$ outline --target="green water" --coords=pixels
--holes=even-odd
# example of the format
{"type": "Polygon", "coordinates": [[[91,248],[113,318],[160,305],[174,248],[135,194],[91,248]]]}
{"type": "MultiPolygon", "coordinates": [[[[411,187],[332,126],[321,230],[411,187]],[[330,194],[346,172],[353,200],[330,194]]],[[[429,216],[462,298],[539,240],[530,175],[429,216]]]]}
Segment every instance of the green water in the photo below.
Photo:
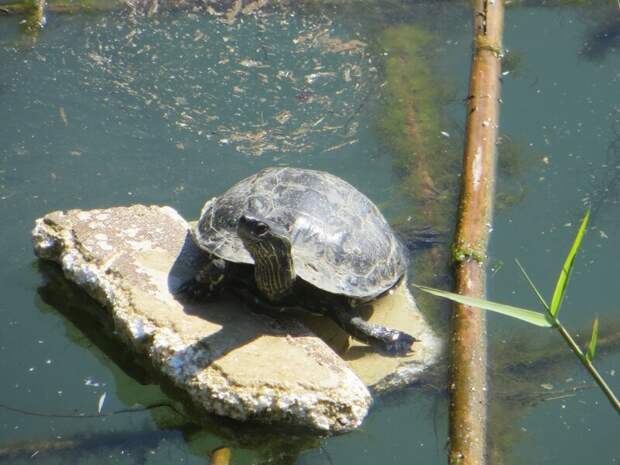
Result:
{"type": "MultiPolygon", "coordinates": [[[[458,5],[386,4],[386,8],[279,10],[257,17],[243,17],[231,27],[204,13],[163,12],[151,17],[121,15],[49,15],[47,28],[34,41],[22,35],[16,18],[0,18],[0,99],[3,111],[0,128],[0,209],[4,221],[0,237],[2,302],[0,306],[0,394],[1,404],[42,413],[96,413],[99,397],[105,392],[108,411],[169,401],[168,396],[145,378],[80,310],[92,304],[55,274],[38,264],[31,251],[30,232],[35,218],[56,209],[104,207],[136,203],[171,205],[188,218],[196,217],[204,200],[262,167],[281,164],[325,169],[348,180],[378,203],[392,219],[406,208],[388,142],[380,139],[374,122],[382,107],[382,50],[373,45],[385,25],[417,22],[437,34],[429,54],[438,73],[453,86],[455,97],[442,107],[452,139],[456,139],[463,120],[469,62],[470,12],[458,5]],[[336,52],[325,49],[324,38],[364,41],[363,51],[336,52]]],[[[502,131],[515,144],[521,168],[499,181],[499,192],[518,193],[519,200],[499,209],[493,233],[492,260],[499,269],[490,279],[491,297],[525,305],[535,305],[511,260],[519,256],[542,289],[550,290],[587,198],[595,199],[597,214],[566,301],[563,319],[570,327],[584,328],[595,314],[616,321],[620,310],[613,293],[618,281],[618,192],[613,189],[613,173],[620,156],[609,149],[620,128],[620,59],[616,48],[591,57],[582,50],[589,31],[615,10],[558,8],[515,8],[507,13],[506,46],[522,56],[518,69],[504,77],[502,131]]],[[[335,438],[311,440],[242,427],[219,419],[199,430],[165,408],[95,419],[64,419],[0,410],[0,447],[20,441],[56,441],[79,437],[83,446],[63,452],[14,455],[8,463],[36,461],[47,463],[207,463],[210,451],[220,446],[233,447],[233,464],[284,463],[315,464],[324,463],[446,463],[447,410],[445,397],[414,388],[378,399],[361,430],[335,438]]],[[[497,404],[507,413],[491,429],[507,431],[506,463],[618,463],[620,423],[598,390],[586,389],[568,397],[536,403],[497,404]]],[[[557,371],[501,373],[492,384],[522,395],[575,386],[590,381],[569,357],[557,371]]],[[[560,344],[553,336],[498,317],[491,317],[492,360],[519,335],[522,353],[543,339],[560,344]]],[[[611,385],[620,391],[617,350],[599,362],[611,385]]]]}
{"type": "MultiPolygon", "coordinates": [[[[589,200],[593,203],[594,218],[572,277],[561,315],[563,322],[587,341],[592,319],[598,314],[607,335],[617,334],[620,306],[615,296],[620,268],[620,206],[616,179],[620,171],[620,56],[617,43],[602,56],[592,57],[587,50],[596,44],[590,32],[605,21],[605,11],[588,8],[573,10],[543,10],[531,8],[510,10],[506,18],[505,45],[523,56],[518,74],[506,76],[503,92],[502,131],[523,147],[524,161],[521,175],[525,194],[523,201],[496,216],[492,242],[493,258],[505,264],[489,281],[492,297],[535,308],[538,303],[512,261],[518,257],[549,301],[558,274],[589,200]]],[[[620,449],[616,440],[620,433],[620,420],[597,388],[574,393],[570,390],[592,382],[576,361],[567,360],[520,373],[521,380],[510,378],[497,383],[504,389],[527,389],[549,399],[528,410],[505,415],[499,422],[512,422],[519,438],[514,451],[522,463],[619,463],[620,449]],[[548,395],[549,385],[557,394],[548,395]]],[[[540,345],[562,346],[559,336],[493,317],[490,325],[499,351],[520,336],[519,330],[528,331],[517,350],[526,352],[540,345]]],[[[600,369],[616,392],[620,390],[618,350],[598,361],[600,369]]]]}

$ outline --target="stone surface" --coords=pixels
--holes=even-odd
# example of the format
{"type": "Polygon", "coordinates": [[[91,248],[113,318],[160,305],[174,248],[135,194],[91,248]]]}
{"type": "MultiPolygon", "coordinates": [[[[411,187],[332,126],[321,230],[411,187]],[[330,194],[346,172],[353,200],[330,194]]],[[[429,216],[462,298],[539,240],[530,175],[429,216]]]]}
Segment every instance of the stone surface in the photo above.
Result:
{"type": "Polygon", "coordinates": [[[349,366],[373,392],[378,393],[398,389],[415,382],[426,369],[438,361],[443,349],[443,343],[431,328],[418,308],[405,281],[401,285],[385,296],[373,302],[365,315],[368,321],[404,331],[414,336],[417,340],[411,353],[405,356],[396,357],[384,355],[364,344],[348,337],[335,323],[325,317],[308,315],[307,313],[300,313],[295,316],[324,340],[346,361],[349,366]]]}
{"type": "Polygon", "coordinates": [[[187,224],[172,208],[134,206],[103,210],[54,212],[37,221],[33,234],[35,251],[38,256],[60,263],[67,277],[85,289],[111,312],[116,331],[123,340],[144,356],[176,385],[187,393],[196,405],[207,411],[237,419],[287,423],[327,432],[347,431],[360,426],[372,401],[365,385],[328,346],[293,319],[273,319],[250,311],[240,304],[182,305],[172,294],[179,284],[190,277],[201,257],[187,233],[187,224]]]}
{"type": "Polygon", "coordinates": [[[391,357],[380,354],[357,341],[351,340],[348,349],[341,355],[357,375],[376,392],[386,391],[396,389],[410,384],[416,380],[424,370],[433,364],[439,359],[443,346],[442,342],[431,328],[418,308],[405,281],[400,286],[388,295],[374,302],[372,312],[368,317],[368,321],[404,331],[415,337],[419,341],[414,344],[412,353],[401,357],[391,357]]]}
{"type": "Polygon", "coordinates": [[[441,345],[416,307],[406,285],[374,303],[369,320],[406,331],[420,339],[411,355],[404,357],[386,357],[359,343],[353,342],[329,319],[305,314],[274,318],[254,312],[239,300],[225,296],[215,302],[195,304],[180,303],[173,295],[179,285],[193,275],[204,256],[192,243],[186,221],[169,207],[135,205],[102,210],[54,212],[37,221],[33,234],[35,252],[39,257],[59,262],[67,277],[82,287],[110,312],[118,336],[187,394],[194,404],[205,411],[238,419],[290,424],[331,433],[347,431],[360,426],[372,401],[366,385],[378,391],[400,387],[415,380],[421,371],[437,359],[441,345]],[[334,353],[330,346],[339,352],[346,361],[334,353]],[[313,334],[318,333],[329,345],[313,334]]]}

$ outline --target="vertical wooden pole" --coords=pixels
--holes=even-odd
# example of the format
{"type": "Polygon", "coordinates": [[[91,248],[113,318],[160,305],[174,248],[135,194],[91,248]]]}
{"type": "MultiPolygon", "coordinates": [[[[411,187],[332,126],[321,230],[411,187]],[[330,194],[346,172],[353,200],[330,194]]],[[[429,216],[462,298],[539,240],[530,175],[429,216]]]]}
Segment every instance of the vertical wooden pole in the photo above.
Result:
{"type": "MultiPolygon", "coordinates": [[[[455,259],[456,292],[466,295],[481,297],[485,296],[486,278],[486,253],[492,218],[494,187],[496,145],[499,112],[501,60],[503,20],[503,0],[474,0],[474,47],[467,110],[467,118],[462,187],[460,209],[453,253],[455,259]]],[[[450,444],[449,461],[451,465],[482,465],[486,463],[486,448],[487,392],[486,320],[483,312],[463,305],[456,305],[453,323],[450,420],[450,444]]]]}

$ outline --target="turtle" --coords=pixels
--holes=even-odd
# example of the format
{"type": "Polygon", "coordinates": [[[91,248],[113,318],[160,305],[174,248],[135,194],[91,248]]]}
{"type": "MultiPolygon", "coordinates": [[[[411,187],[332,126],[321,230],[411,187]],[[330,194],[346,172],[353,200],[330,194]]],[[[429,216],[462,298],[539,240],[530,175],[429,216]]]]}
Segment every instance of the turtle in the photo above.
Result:
{"type": "Polygon", "coordinates": [[[270,167],[262,170],[238,182],[221,195],[207,201],[201,211],[200,218],[191,229],[192,241],[207,254],[206,264],[199,269],[193,278],[181,285],[179,293],[196,299],[207,298],[218,294],[226,285],[241,286],[270,308],[300,308],[329,317],[354,338],[388,355],[408,354],[416,339],[407,333],[365,321],[361,314],[362,307],[390,291],[404,279],[408,265],[405,249],[375,204],[348,182],[327,172],[291,167],[270,167]]]}

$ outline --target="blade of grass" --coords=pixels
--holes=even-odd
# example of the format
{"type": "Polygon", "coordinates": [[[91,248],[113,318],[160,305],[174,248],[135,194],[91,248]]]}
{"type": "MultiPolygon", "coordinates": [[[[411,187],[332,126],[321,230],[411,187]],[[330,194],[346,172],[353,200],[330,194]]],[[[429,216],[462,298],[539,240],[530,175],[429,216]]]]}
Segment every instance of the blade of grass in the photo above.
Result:
{"type": "Polygon", "coordinates": [[[588,361],[592,362],[595,356],[598,336],[599,326],[599,320],[597,316],[593,322],[592,334],[585,356],[588,361]]]}
{"type": "Polygon", "coordinates": [[[541,327],[552,327],[553,325],[547,319],[545,314],[530,310],[494,302],[483,299],[465,296],[450,292],[423,286],[413,284],[413,286],[423,291],[439,297],[445,298],[462,304],[506,315],[529,323],[541,327]]]}
{"type": "Polygon", "coordinates": [[[520,270],[529,284],[534,293],[537,297],[545,309],[549,310],[549,307],[544,298],[538,289],[530,278],[528,274],[518,259],[515,259],[515,261],[520,270]]]}
{"type": "Polygon", "coordinates": [[[583,219],[568,255],[564,263],[556,284],[549,309],[549,312],[552,318],[557,318],[561,303],[564,297],[565,292],[576,255],[580,247],[582,239],[585,233],[589,219],[590,214],[590,210],[588,210],[583,219]]]}

